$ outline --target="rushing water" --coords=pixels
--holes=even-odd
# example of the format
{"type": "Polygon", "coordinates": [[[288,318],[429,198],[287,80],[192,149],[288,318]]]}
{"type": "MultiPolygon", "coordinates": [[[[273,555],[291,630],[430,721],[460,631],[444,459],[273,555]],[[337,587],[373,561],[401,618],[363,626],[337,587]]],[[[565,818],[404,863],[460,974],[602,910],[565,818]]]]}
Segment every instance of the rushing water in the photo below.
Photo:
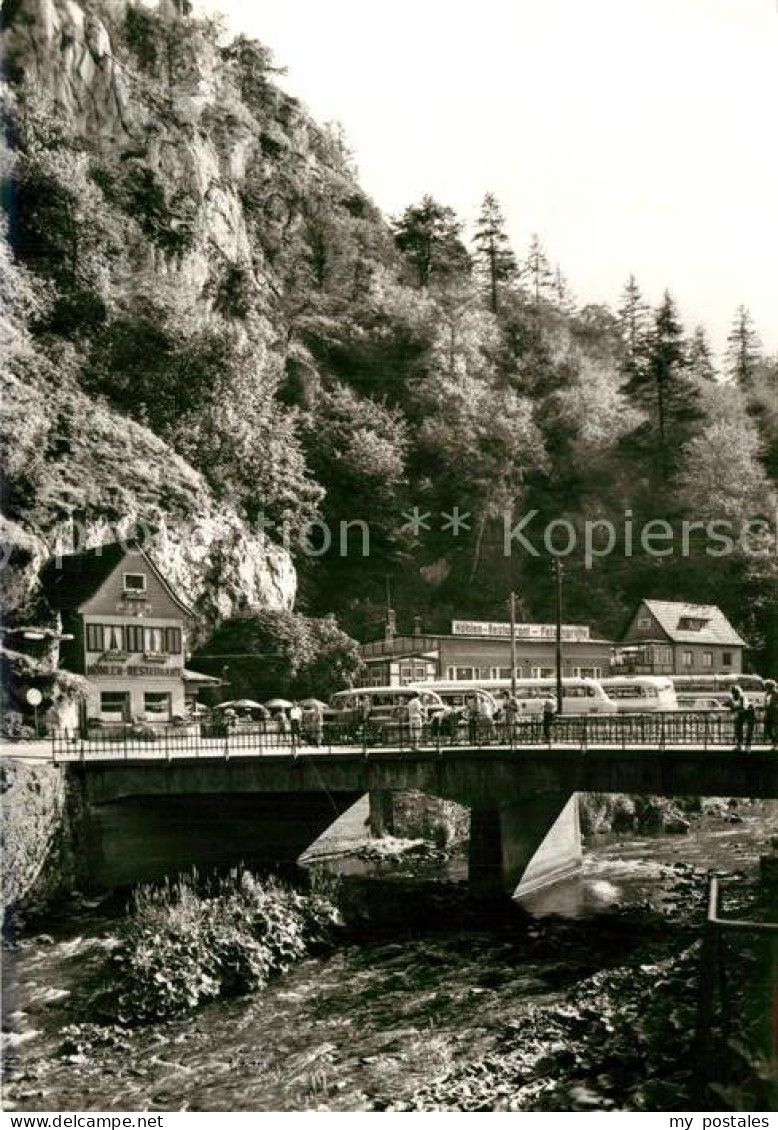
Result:
{"type": "Polygon", "coordinates": [[[775,806],[743,805],[741,824],[703,817],[685,837],[607,836],[590,845],[580,877],[524,900],[526,914],[495,916],[464,898],[464,861],[341,865],[363,875],[348,879],[360,907],[360,927],[336,952],[306,960],[259,995],[210,1005],[185,1019],[138,1029],[101,1031],[98,1039],[63,1040],[62,1027],[84,1018],[83,986],[109,950],[118,907],[79,902],[68,914],[20,939],[6,961],[7,1105],[26,1110],[218,1110],[381,1109],[402,1104],[428,1084],[478,1055],[488,1057],[504,1034],[507,1021],[527,1015],[528,1007],[559,1002],[568,986],[601,970],[612,969],[640,947],[659,907],[673,919],[700,905],[704,873],[712,868],[732,875],[752,873],[769,836],[777,831],[775,806]]]}

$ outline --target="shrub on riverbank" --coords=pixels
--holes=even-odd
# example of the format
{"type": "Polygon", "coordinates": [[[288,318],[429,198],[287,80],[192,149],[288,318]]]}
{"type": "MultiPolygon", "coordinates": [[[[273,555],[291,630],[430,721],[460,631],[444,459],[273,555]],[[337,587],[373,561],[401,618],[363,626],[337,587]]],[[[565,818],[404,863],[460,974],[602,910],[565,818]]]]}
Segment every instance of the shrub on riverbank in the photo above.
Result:
{"type": "Polygon", "coordinates": [[[115,1006],[118,1017],[124,1022],[161,1019],[179,1015],[208,1001],[262,989],[273,975],[281,974],[313,948],[327,943],[341,920],[331,891],[314,880],[310,891],[302,893],[272,878],[260,880],[247,871],[237,871],[201,890],[194,874],[158,887],[139,887],[111,961],[121,984],[115,1006]]]}

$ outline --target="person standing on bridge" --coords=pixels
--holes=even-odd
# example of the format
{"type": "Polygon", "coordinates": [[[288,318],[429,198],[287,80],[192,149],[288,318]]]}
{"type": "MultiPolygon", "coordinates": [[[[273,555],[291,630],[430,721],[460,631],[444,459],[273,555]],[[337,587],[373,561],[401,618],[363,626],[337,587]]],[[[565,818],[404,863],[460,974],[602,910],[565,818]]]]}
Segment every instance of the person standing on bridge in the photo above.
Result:
{"type": "Polygon", "coordinates": [[[478,713],[478,727],[487,742],[491,742],[495,740],[495,731],[494,708],[491,700],[484,695],[478,697],[477,703],[478,713]]]}
{"type": "Polygon", "coordinates": [[[470,745],[476,745],[478,738],[478,724],[479,718],[477,698],[471,695],[466,701],[466,716],[468,727],[468,737],[470,745]]]}
{"type": "Polygon", "coordinates": [[[778,745],[778,686],[774,680],[768,678],[765,683],[764,733],[766,742],[770,743],[774,750],[778,745]]]}
{"type": "Polygon", "coordinates": [[[414,694],[412,698],[407,702],[406,707],[407,715],[409,726],[411,748],[417,748],[421,740],[422,731],[424,716],[424,708],[419,694],[414,694]]]}
{"type": "Polygon", "coordinates": [[[750,750],[755,726],[756,714],[753,704],[749,702],[739,685],[734,685],[731,690],[730,708],[734,711],[735,731],[735,748],[737,752],[750,750]]]}
{"type": "Polygon", "coordinates": [[[544,699],[542,705],[542,718],[543,738],[546,743],[550,745],[552,740],[552,733],[553,723],[556,711],[556,701],[548,694],[544,699]]]}
{"type": "Polygon", "coordinates": [[[300,744],[302,731],[302,726],[303,712],[299,702],[294,701],[289,711],[292,749],[296,747],[300,744]]]}
{"type": "Polygon", "coordinates": [[[324,710],[322,705],[318,700],[312,699],[307,705],[307,727],[310,739],[317,748],[322,745],[324,733],[324,710]]]}
{"type": "Polygon", "coordinates": [[[505,730],[505,739],[512,743],[516,735],[516,729],[519,713],[519,704],[517,698],[510,693],[506,693],[502,708],[502,718],[505,730]]]}

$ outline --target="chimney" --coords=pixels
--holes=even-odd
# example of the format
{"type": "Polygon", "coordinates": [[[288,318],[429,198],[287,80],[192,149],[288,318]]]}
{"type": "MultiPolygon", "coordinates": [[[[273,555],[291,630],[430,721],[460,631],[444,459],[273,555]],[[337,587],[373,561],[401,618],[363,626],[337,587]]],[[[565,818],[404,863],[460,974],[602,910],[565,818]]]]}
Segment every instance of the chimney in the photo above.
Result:
{"type": "Polygon", "coordinates": [[[416,615],[413,619],[413,636],[418,637],[422,635],[422,621],[420,616],[416,615]]]}

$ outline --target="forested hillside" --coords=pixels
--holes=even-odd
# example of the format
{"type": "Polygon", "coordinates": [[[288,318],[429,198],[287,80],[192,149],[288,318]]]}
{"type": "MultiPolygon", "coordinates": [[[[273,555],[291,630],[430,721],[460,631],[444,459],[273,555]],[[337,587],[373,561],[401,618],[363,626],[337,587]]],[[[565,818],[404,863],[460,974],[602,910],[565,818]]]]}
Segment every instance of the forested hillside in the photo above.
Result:
{"type": "Polygon", "coordinates": [[[230,41],[216,22],[194,18],[171,0],[156,6],[95,0],[5,0],[10,254],[3,260],[7,474],[4,508],[17,549],[9,588],[17,608],[34,596],[34,572],[52,528],[69,513],[97,526],[137,517],[170,533],[169,567],[194,600],[208,628],[241,610],[289,607],[298,575],[297,608],[314,617],[333,613],[349,633],[368,638],[381,632],[388,584],[403,630],[416,613],[428,629],[444,629],[451,614],[503,618],[507,593],[516,588],[524,617],[545,620],[551,615],[551,573],[541,531],[550,520],[612,521],[618,534],[613,553],[586,567],[580,547],[565,560],[565,616],[618,634],[632,605],[643,596],[718,602],[759,651],[758,665],[777,664],[775,510],[778,469],[778,360],[765,356],[746,309],[736,313],[725,365],[717,371],[703,328],[685,325],[670,290],[657,309],[647,308],[635,279],[627,280],[618,310],[579,302],[537,236],[528,248],[511,248],[498,201],[487,192],[479,216],[461,217],[428,196],[389,219],[361,191],[340,129],[318,125],[277,83],[271,50],[243,37],[230,41]],[[762,519],[761,531],[726,555],[711,558],[702,526],[681,542],[682,521],[762,519]],[[370,523],[370,556],[354,534],[349,555],[304,552],[322,539],[313,519],[370,523]],[[671,556],[628,552],[629,530],[656,518],[670,520],[679,533],[671,556]],[[542,552],[504,552],[505,514],[538,511],[525,531],[542,552]],[[210,533],[194,547],[187,530],[203,520],[210,533]],[[430,515],[415,531],[403,515],[430,515]],[[469,515],[457,530],[442,516],[469,515]]]}

